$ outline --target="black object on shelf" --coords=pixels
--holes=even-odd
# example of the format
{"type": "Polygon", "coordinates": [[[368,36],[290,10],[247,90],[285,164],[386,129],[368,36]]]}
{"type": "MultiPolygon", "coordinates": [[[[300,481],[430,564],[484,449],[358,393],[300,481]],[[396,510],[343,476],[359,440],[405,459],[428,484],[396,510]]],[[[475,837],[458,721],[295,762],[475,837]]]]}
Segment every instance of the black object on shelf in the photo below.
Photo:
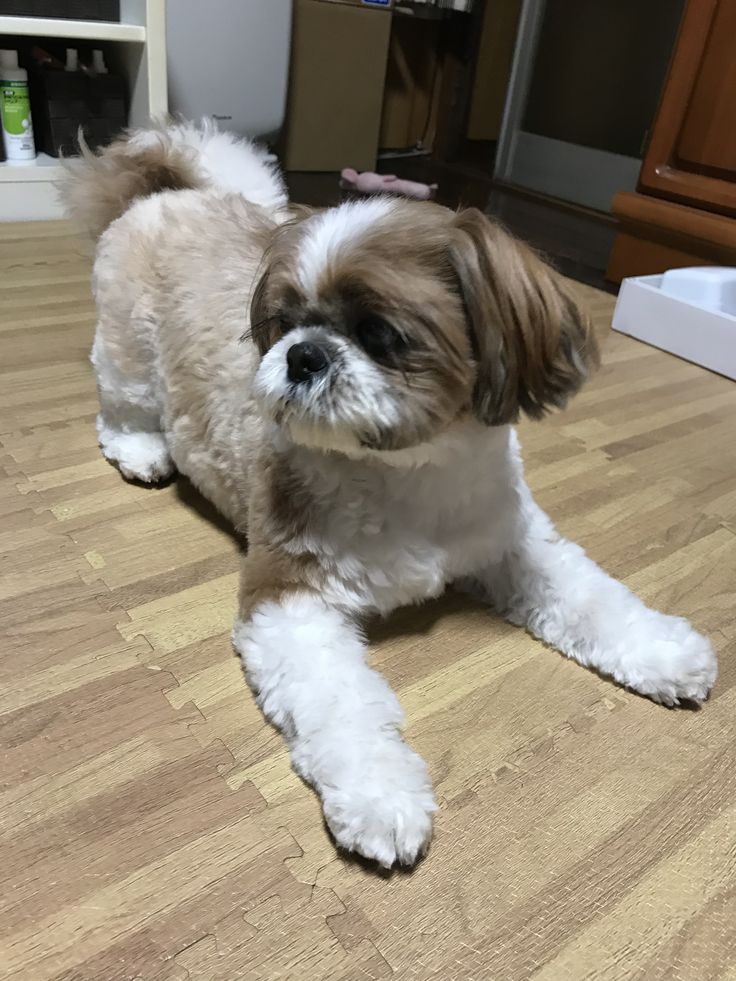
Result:
{"type": "Polygon", "coordinates": [[[58,19],[68,19],[114,22],[120,21],[120,0],[0,0],[0,15],[19,16],[31,16],[58,19]]]}
{"type": "Polygon", "coordinates": [[[127,92],[124,78],[113,74],[87,74],[81,71],[75,72],[42,69],[33,73],[31,86],[33,118],[37,149],[55,157],[79,153],[78,132],[81,125],[86,142],[93,149],[107,144],[127,126],[127,92]]]}

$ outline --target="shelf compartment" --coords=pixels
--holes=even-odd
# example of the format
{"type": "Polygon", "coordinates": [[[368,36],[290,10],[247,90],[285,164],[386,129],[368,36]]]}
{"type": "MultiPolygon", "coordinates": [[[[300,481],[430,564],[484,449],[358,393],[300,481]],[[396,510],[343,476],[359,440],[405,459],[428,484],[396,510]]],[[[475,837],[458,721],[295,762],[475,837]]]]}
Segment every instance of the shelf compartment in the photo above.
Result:
{"type": "Polygon", "coordinates": [[[140,25],[125,23],[30,17],[0,16],[0,35],[15,35],[42,38],[46,37],[106,42],[111,41],[144,43],[146,39],[146,27],[140,25]]]}

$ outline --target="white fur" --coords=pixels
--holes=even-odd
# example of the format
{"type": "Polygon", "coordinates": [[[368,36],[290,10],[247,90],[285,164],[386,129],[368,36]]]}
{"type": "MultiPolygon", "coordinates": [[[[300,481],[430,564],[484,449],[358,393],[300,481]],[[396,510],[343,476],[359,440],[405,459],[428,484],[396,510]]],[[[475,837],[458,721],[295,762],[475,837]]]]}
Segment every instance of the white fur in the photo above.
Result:
{"type": "Polygon", "coordinates": [[[525,482],[516,432],[508,427],[487,428],[476,422],[457,423],[420,456],[416,451],[400,451],[404,465],[382,460],[395,454],[375,454],[354,459],[278,441],[276,451],[286,452],[312,496],[327,503],[321,520],[312,521],[308,533],[289,542],[295,554],[319,551],[327,574],[321,586],[323,598],[334,607],[356,614],[389,611],[440,594],[452,581],[481,594],[513,622],[523,626],[570,657],[615,678],[618,682],[667,705],[683,699],[703,701],[716,679],[716,663],[710,644],[683,620],[651,611],[622,584],[606,575],[579,547],[562,538],[533,500],[525,482]]]}
{"type": "Polygon", "coordinates": [[[510,446],[516,469],[517,501],[513,514],[506,516],[517,527],[515,541],[499,563],[490,563],[476,575],[479,583],[497,608],[513,622],[528,628],[533,634],[584,665],[593,667],[624,685],[663,704],[676,705],[683,699],[703,702],[715,682],[718,668],[710,643],[681,618],[667,616],[646,607],[634,594],[595,565],[580,547],[560,537],[545,513],[536,505],[523,478],[518,442],[514,434],[510,446]]]}
{"type": "Polygon", "coordinates": [[[131,480],[137,480],[147,483],[155,483],[165,479],[173,473],[174,468],[165,438],[161,432],[127,432],[110,428],[100,414],[97,424],[99,442],[106,459],[116,463],[122,475],[131,480]]]}
{"type": "MultiPolygon", "coordinates": [[[[292,342],[322,338],[323,327],[294,328],[259,362],[253,344],[240,343],[250,290],[261,261],[263,215],[221,193],[220,184],[213,189],[170,192],[132,206],[101,238],[94,272],[99,319],[93,355],[101,402],[98,430],[103,451],[126,475],[149,481],[162,479],[175,463],[238,527],[246,527],[254,476],[286,461],[295,487],[310,496],[310,524],[279,545],[283,552],[316,557],[319,568],[301,592],[258,604],[247,622],[236,622],[233,639],[264,712],[288,739],[295,767],[320,793],[327,820],[339,844],[385,864],[414,861],[429,841],[434,803],[425,765],[400,739],[401,709],[384,680],[367,666],[358,622],[365,616],[438,595],[453,581],[479,592],[503,614],[574,659],[661,703],[706,699],[717,674],[711,645],[686,622],[651,610],[558,534],[533,501],[525,482],[515,431],[507,427],[487,427],[469,418],[452,424],[430,442],[389,453],[366,448],[356,435],[372,423],[390,424],[399,403],[368,358],[332,332],[328,341],[341,357],[326,400],[323,379],[301,388],[289,385],[284,358],[292,342]]],[[[310,222],[297,264],[305,286],[314,289],[327,262],[389,212],[392,203],[380,199],[336,209],[310,222]]],[[[249,150],[211,133],[190,140],[219,181],[243,182],[242,193],[252,201],[272,194],[274,224],[281,199],[262,158],[251,176],[249,150]]],[[[257,530],[270,548],[268,514],[257,530]]]]}
{"type": "MultiPolygon", "coordinates": [[[[287,194],[283,180],[272,155],[262,146],[232,133],[219,131],[215,121],[205,118],[198,126],[188,122],[176,123],[166,127],[166,132],[176,144],[188,146],[193,151],[199,168],[213,185],[223,191],[240,193],[250,201],[269,210],[274,210],[284,207],[287,202],[287,194]]],[[[133,134],[131,141],[134,147],[155,144],[157,137],[156,131],[140,130],[133,134]]]]}
{"type": "Polygon", "coordinates": [[[319,344],[328,333],[322,327],[299,327],[290,331],[269,350],[262,360],[255,378],[254,392],[267,416],[282,410],[281,425],[288,431],[295,443],[353,454],[363,452],[356,434],[363,427],[379,425],[390,427],[398,422],[396,406],[386,379],[367,355],[362,354],[345,340],[334,337],[328,339],[340,361],[340,380],[343,388],[350,391],[351,399],[340,399],[340,413],[330,416],[329,411],[317,411],[324,390],[329,384],[331,369],[308,386],[296,387],[288,380],[286,354],[292,345],[307,341],[319,344]]]}
{"type": "Polygon", "coordinates": [[[137,223],[141,229],[145,229],[149,234],[160,230],[164,225],[165,205],[168,199],[168,195],[160,193],[148,197],[137,200],[134,205],[136,209],[136,219],[137,223]]]}
{"type": "Polygon", "coordinates": [[[716,679],[717,665],[710,644],[685,621],[650,610],[624,586],[607,576],[577,546],[561,538],[533,501],[524,480],[515,431],[469,423],[458,425],[424,452],[401,451],[402,465],[369,456],[353,461],[276,440],[308,482],[312,492],[329,502],[324,523],[310,529],[311,540],[294,540],[294,549],[318,549],[329,572],[320,598],[262,604],[249,624],[237,623],[233,638],[266,714],[288,737],[296,770],[322,795],[326,818],[338,842],[382,863],[410,862],[428,845],[431,799],[424,769],[395,733],[401,718],[393,694],[365,665],[362,639],[342,612],[382,611],[435,596],[452,580],[483,594],[500,612],[568,656],[659,702],[672,705],[683,699],[703,701],[716,679]]]}
{"type": "Polygon", "coordinates": [[[298,257],[298,275],[302,286],[308,296],[314,296],[322,274],[334,259],[341,248],[353,241],[358,241],[361,235],[372,228],[376,221],[390,212],[395,203],[385,197],[376,197],[366,201],[348,202],[337,208],[328,210],[310,220],[298,257]]]}
{"type": "Polygon", "coordinates": [[[269,601],[257,608],[248,624],[237,621],[232,635],[235,648],[242,653],[249,681],[266,716],[283,731],[291,747],[293,765],[300,775],[314,785],[322,798],[325,817],[338,844],[389,867],[396,861],[412,864],[427,845],[431,832],[431,816],[436,807],[425,763],[401,739],[398,731],[403,719],[402,707],[382,677],[365,664],[366,645],[354,624],[316,597],[298,596],[277,604],[269,601]]]}

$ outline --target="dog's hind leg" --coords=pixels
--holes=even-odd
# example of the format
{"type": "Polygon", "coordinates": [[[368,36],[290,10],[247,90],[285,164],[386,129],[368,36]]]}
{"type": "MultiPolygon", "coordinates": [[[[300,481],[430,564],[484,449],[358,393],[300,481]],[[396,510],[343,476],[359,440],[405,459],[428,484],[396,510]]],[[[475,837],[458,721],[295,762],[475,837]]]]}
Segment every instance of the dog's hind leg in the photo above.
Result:
{"type": "Polygon", "coordinates": [[[136,480],[146,483],[159,483],[172,475],[174,468],[164,436],[159,432],[133,431],[129,432],[109,426],[101,412],[97,419],[97,427],[99,442],[105,458],[117,465],[123,476],[130,480],[136,480]]]}
{"type": "Polygon", "coordinates": [[[116,465],[125,478],[156,484],[169,477],[174,469],[161,422],[162,411],[151,325],[133,324],[118,325],[100,318],[92,353],[92,362],[96,372],[100,407],[97,423],[98,438],[104,457],[116,465]]]}

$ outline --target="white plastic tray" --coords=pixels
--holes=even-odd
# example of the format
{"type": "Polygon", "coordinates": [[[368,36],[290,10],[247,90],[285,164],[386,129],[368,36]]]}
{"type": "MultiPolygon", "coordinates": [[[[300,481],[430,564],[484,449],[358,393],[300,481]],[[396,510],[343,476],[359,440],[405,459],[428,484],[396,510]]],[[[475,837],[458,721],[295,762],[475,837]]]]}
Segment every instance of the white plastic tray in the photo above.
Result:
{"type": "MultiPolygon", "coordinates": [[[[712,288],[713,274],[704,266],[704,283],[710,294],[706,299],[705,293],[698,303],[665,293],[662,288],[664,276],[669,276],[671,289],[673,278],[671,272],[667,274],[628,278],[623,281],[614,313],[613,328],[697,364],[736,380],[736,311],[713,309],[712,288]],[[709,303],[710,308],[699,304],[709,303]]],[[[683,276],[687,273],[692,278],[693,270],[682,270],[683,276]]],[[[681,277],[674,276],[675,290],[681,277]]],[[[736,270],[728,270],[733,275],[736,270]]]]}

